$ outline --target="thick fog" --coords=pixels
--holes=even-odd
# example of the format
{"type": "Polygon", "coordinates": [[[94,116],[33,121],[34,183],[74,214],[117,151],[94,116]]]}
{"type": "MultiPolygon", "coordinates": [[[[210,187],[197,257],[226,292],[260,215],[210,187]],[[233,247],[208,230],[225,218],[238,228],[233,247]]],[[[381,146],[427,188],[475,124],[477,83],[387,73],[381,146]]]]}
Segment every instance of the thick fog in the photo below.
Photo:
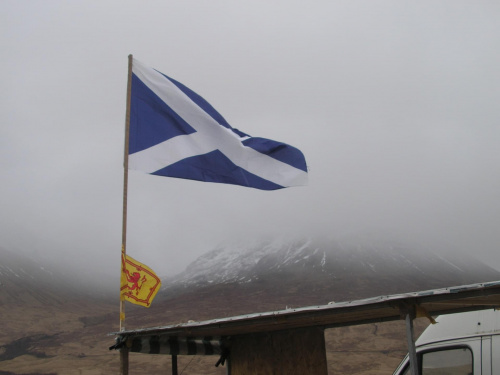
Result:
{"type": "Polygon", "coordinates": [[[127,253],[164,275],[177,273],[198,256],[227,240],[283,235],[316,236],[374,235],[449,252],[470,252],[500,270],[500,122],[500,4],[492,1],[387,2],[359,1],[95,1],[78,2],[5,0],[1,2],[0,147],[1,183],[0,246],[73,269],[119,275],[122,223],[123,157],[128,54],[183,83],[209,101],[232,126],[252,135],[286,142],[304,151],[309,169],[309,186],[269,192],[235,186],[157,177],[135,172],[129,173],[127,253]]]}

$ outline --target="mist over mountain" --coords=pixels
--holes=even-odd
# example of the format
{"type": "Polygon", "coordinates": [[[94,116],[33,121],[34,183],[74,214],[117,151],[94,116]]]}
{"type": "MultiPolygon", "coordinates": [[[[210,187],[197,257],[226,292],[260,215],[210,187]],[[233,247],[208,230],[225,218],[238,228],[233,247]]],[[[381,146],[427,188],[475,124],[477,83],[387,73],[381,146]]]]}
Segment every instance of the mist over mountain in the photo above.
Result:
{"type": "MultiPolygon", "coordinates": [[[[162,288],[156,300],[171,299],[181,295],[201,292],[210,294],[212,290],[219,290],[215,294],[237,295],[245,292],[259,290],[258,295],[267,296],[286,305],[299,303],[320,304],[335,301],[363,298],[381,294],[392,294],[500,279],[500,272],[476,259],[473,254],[455,253],[440,254],[433,249],[367,237],[353,237],[338,239],[298,238],[276,238],[265,240],[250,239],[218,246],[193,261],[185,270],[171,277],[162,277],[162,288]]],[[[19,303],[61,303],[68,300],[79,300],[87,298],[117,298],[119,283],[119,274],[107,275],[93,273],[91,269],[86,273],[77,273],[62,265],[46,264],[38,260],[0,248],[0,301],[15,301],[19,303]]]]}
{"type": "Polygon", "coordinates": [[[70,267],[60,264],[59,266],[26,256],[0,247],[0,302],[11,304],[32,306],[37,305],[57,305],[73,301],[78,301],[88,299],[101,299],[109,298],[112,293],[113,286],[116,286],[114,295],[118,296],[117,288],[118,284],[113,282],[109,275],[95,274],[90,269],[88,273],[74,272],[70,267]]]}
{"type": "Polygon", "coordinates": [[[354,237],[340,240],[308,239],[276,239],[264,241],[253,240],[224,245],[211,250],[194,261],[184,271],[173,277],[162,279],[162,288],[150,310],[160,313],[180,309],[191,319],[203,319],[225,316],[230,312],[238,314],[284,309],[291,306],[296,307],[359,299],[382,295],[410,292],[496,280],[500,279],[500,272],[479,261],[471,254],[439,254],[435,250],[412,246],[397,242],[354,237]],[[193,305],[201,307],[192,310],[193,305]]]}
{"type": "Polygon", "coordinates": [[[266,241],[255,241],[218,247],[208,252],[191,263],[183,272],[168,281],[167,285],[182,285],[188,287],[197,287],[215,284],[248,283],[267,278],[285,278],[293,274],[324,279],[334,284],[348,283],[353,285],[369,280],[387,281],[389,290],[399,289],[423,284],[432,287],[446,286],[451,281],[462,283],[486,281],[499,276],[499,272],[478,260],[471,254],[440,254],[431,250],[394,242],[369,241],[363,238],[329,241],[306,238],[289,240],[277,239],[266,241]],[[399,285],[391,288],[390,283],[399,285]]]}

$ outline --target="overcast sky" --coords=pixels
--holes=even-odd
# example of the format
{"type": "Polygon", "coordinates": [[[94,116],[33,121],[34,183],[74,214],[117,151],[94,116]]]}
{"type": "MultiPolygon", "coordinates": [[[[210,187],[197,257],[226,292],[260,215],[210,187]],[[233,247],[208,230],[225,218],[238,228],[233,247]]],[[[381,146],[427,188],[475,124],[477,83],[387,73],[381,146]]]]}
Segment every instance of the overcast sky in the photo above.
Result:
{"type": "Polygon", "coordinates": [[[178,80],[208,100],[232,126],[252,135],[286,142],[304,151],[309,169],[309,186],[269,192],[235,186],[157,177],[135,172],[129,174],[128,253],[163,275],[178,273],[198,256],[226,240],[290,234],[339,236],[370,233],[455,252],[469,251],[500,270],[500,4],[496,1],[219,1],[35,1],[3,0],[0,4],[1,47],[0,154],[1,179],[0,246],[50,260],[58,258],[61,264],[119,274],[122,214],[123,154],[128,54],[178,80]]]}

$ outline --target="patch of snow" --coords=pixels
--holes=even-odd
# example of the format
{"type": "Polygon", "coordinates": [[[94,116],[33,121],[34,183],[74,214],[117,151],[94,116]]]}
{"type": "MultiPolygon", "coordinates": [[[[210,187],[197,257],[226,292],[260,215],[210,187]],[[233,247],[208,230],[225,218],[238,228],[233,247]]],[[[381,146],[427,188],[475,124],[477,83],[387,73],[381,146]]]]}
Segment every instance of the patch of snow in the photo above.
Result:
{"type": "Polygon", "coordinates": [[[439,258],[448,264],[461,272],[464,272],[461,268],[451,262],[439,255],[438,256],[439,258]]]}
{"type": "Polygon", "coordinates": [[[323,252],[323,256],[320,265],[321,263],[321,265],[323,269],[326,264],[326,252],[323,252]]]}

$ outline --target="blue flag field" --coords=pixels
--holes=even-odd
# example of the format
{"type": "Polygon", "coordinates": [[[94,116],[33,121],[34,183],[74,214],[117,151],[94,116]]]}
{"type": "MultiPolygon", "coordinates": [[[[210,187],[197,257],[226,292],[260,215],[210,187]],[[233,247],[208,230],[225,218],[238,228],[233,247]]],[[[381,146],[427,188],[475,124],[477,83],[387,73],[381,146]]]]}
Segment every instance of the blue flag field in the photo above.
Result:
{"type": "Polygon", "coordinates": [[[149,67],[133,58],[130,111],[129,150],[129,169],[138,170],[155,175],[210,182],[239,185],[264,190],[273,190],[307,184],[307,168],[304,156],[300,150],[287,144],[263,138],[253,137],[231,127],[221,115],[203,98],[182,84],[149,67]]]}

